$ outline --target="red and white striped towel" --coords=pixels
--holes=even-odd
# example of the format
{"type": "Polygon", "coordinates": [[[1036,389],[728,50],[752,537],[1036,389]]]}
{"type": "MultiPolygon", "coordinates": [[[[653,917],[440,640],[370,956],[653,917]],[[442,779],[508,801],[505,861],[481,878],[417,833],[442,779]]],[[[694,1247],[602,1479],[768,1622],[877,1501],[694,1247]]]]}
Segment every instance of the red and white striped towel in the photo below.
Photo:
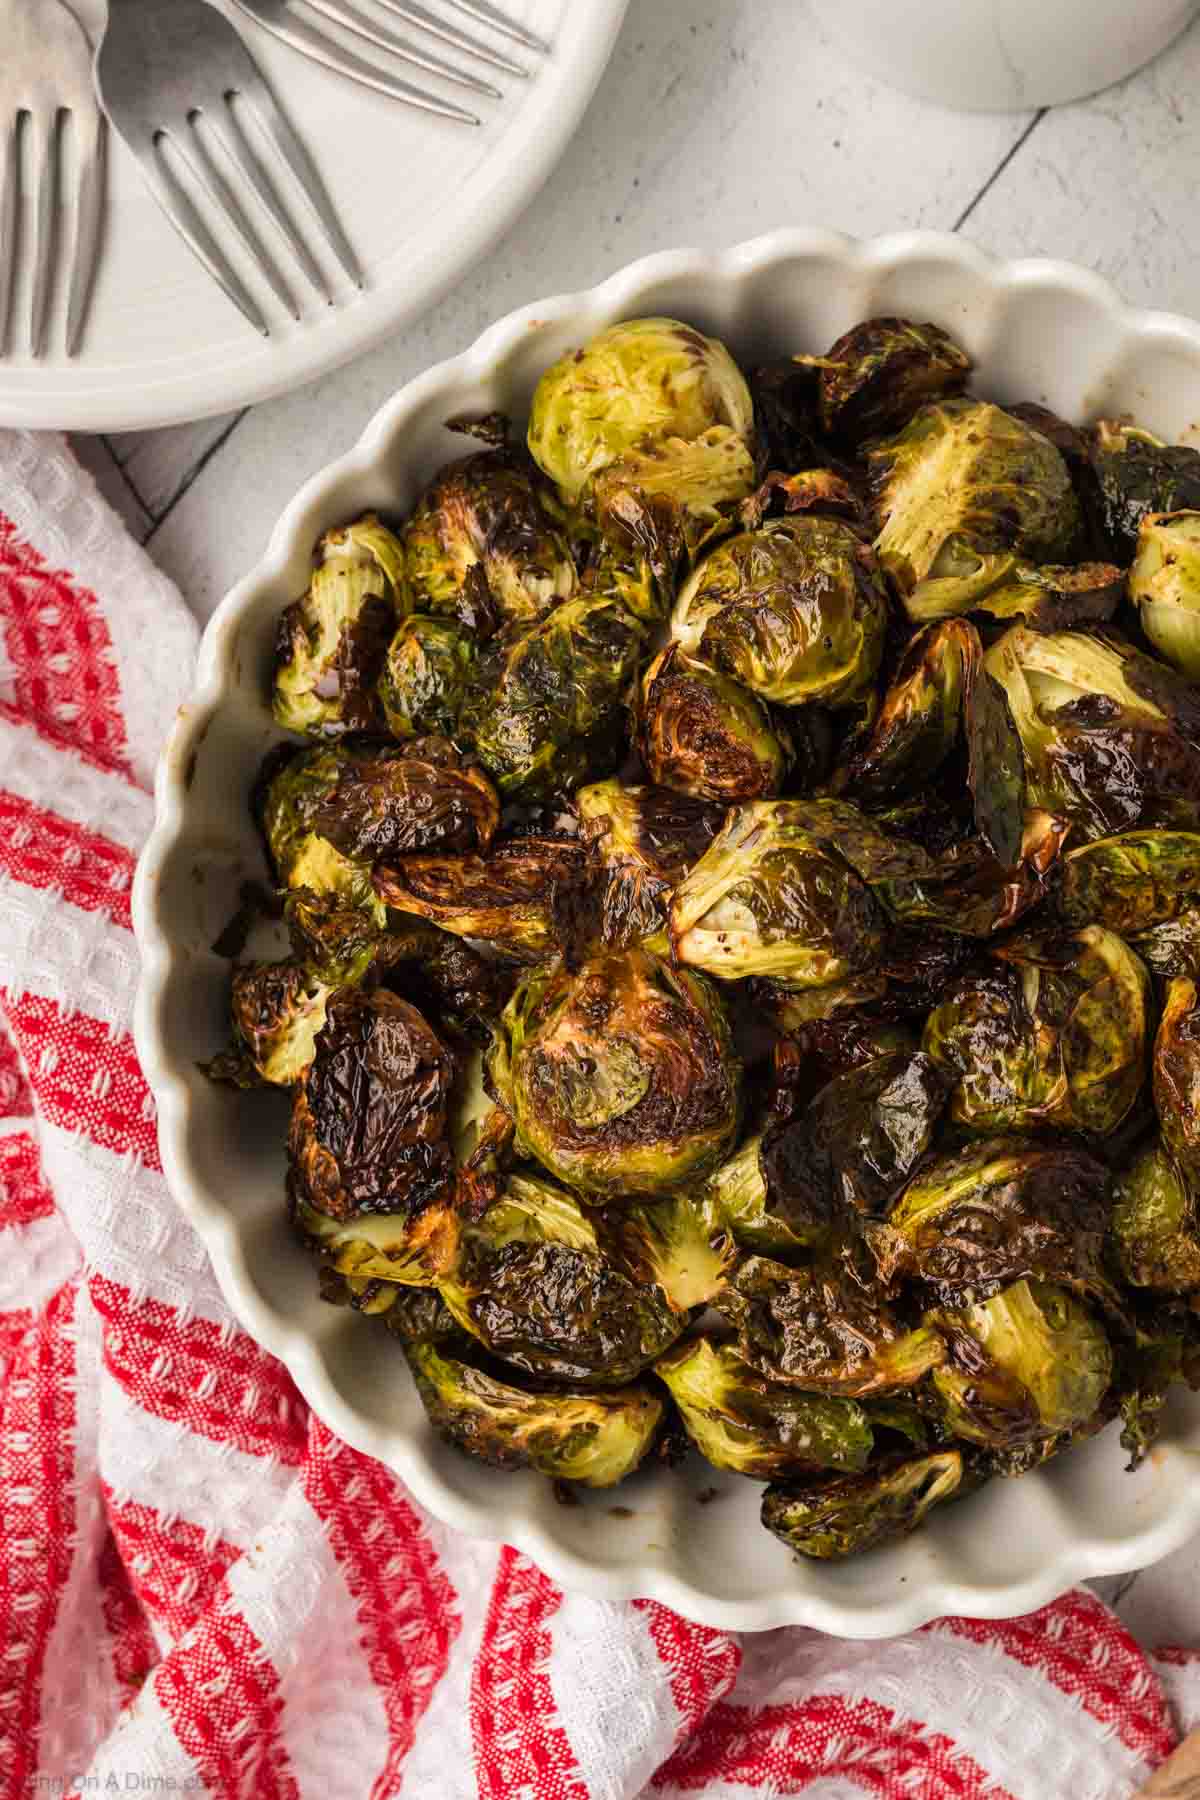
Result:
{"type": "Polygon", "coordinates": [[[1081,1590],[1031,1616],[998,1625],[948,1618],[907,1637],[863,1645],[796,1629],[739,1638],[690,1624],[653,1602],[616,1607],[562,1593],[522,1555],[455,1537],[423,1514],[390,1472],[339,1442],[306,1408],[280,1365],[253,1345],[224,1307],[200,1244],[175,1207],[160,1175],[153,1109],[129,1036],[135,961],[128,902],[135,855],[150,826],[152,762],[189,677],[196,634],[180,598],[127,537],[59,441],[0,432],[0,1800],[38,1793],[208,1793],[220,1800],[386,1800],[676,1800],[758,1800],[785,1795],[1116,1800],[1132,1794],[1200,1712],[1200,1656],[1179,1650],[1148,1657],[1097,1599],[1081,1590]]]}

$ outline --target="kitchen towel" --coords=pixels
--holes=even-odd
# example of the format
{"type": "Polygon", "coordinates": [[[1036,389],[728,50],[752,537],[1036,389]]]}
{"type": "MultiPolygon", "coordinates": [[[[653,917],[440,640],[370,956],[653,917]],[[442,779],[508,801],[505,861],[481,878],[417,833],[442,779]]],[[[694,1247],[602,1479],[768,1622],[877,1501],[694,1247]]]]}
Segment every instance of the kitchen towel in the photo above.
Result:
{"type": "Polygon", "coordinates": [[[999,1623],[947,1618],[909,1636],[860,1644],[797,1628],[740,1636],[698,1626],[649,1601],[617,1606],[563,1593],[522,1554],[455,1536],[423,1513],[393,1474],[342,1443],[308,1411],[283,1368],[240,1331],[160,1173],[153,1106],[129,1034],[137,961],[128,912],[135,857],[150,827],[153,761],[190,677],[196,630],[179,596],[122,529],[60,440],[0,431],[0,1800],[39,1794],[191,1794],[233,1800],[643,1800],[881,1797],[885,1800],[1119,1800],[1132,1794],[1200,1714],[1200,1651],[1144,1652],[1096,1597],[1081,1589],[1027,1617],[999,1623]]]}

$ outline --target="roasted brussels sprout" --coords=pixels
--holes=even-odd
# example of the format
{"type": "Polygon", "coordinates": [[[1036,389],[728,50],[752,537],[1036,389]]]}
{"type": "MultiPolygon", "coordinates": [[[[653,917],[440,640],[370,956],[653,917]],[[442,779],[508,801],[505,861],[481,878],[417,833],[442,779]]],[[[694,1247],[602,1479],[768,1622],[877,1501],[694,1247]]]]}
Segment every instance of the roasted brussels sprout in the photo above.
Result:
{"type": "Polygon", "coordinates": [[[493,629],[526,628],[547,615],[558,603],[574,597],[578,579],[568,544],[542,505],[542,482],[526,461],[507,449],[480,452],[445,467],[420,497],[401,537],[415,612],[455,615],[469,629],[489,636],[493,629]]]}
{"type": "Polygon", "coordinates": [[[645,767],[654,782],[692,796],[724,804],[773,796],[778,793],[791,761],[792,747],[785,724],[772,718],[764,704],[738,682],[685,655],[677,643],[672,643],[652,662],[643,680],[639,716],[639,743],[645,767]]]}
{"type": "Polygon", "coordinates": [[[643,643],[643,628],[624,607],[612,599],[585,597],[564,603],[532,630],[483,657],[460,721],[460,732],[475,750],[506,799],[542,800],[568,794],[584,782],[610,773],[620,757],[623,701],[635,674],[643,643]]]}
{"type": "Polygon", "coordinates": [[[762,1138],[754,1135],[710,1176],[702,1200],[708,1214],[718,1228],[728,1231],[737,1244],[780,1260],[801,1258],[829,1236],[826,1220],[811,1223],[789,1216],[791,1208],[776,1209],[772,1202],[762,1164],[762,1138]]]}
{"type": "Polygon", "coordinates": [[[1021,1280],[980,1303],[938,1309],[926,1316],[950,1346],[947,1362],[933,1371],[932,1382],[942,1407],[945,1426],[952,1436],[1001,1450],[1075,1431],[1095,1414],[1112,1378],[1113,1355],[1104,1329],[1071,1293],[1044,1282],[1021,1280]]]}
{"type": "Polygon", "coordinates": [[[1166,979],[1182,976],[1200,977],[1200,903],[1193,902],[1183,905],[1175,918],[1162,921],[1130,936],[1131,946],[1156,976],[1166,979]]]}
{"type": "Polygon", "coordinates": [[[601,938],[608,947],[620,949],[658,934],[665,926],[671,892],[712,841],[724,816],[720,807],[667,788],[627,786],[614,778],[579,790],[574,799],[587,839],[604,870],[604,892],[601,904],[601,938]]]}
{"type": "Polygon", "coordinates": [[[944,1360],[946,1346],[930,1327],[905,1328],[863,1269],[836,1257],[794,1269],[762,1256],[751,1256],[742,1263],[734,1279],[716,1299],[717,1310],[737,1329],[739,1354],[755,1369],[770,1380],[809,1390],[858,1398],[913,1387],[944,1360]]]}
{"type": "Polygon", "coordinates": [[[509,960],[486,954],[454,935],[416,920],[396,921],[375,947],[374,966],[384,984],[424,1013],[470,1037],[490,1042],[490,1021],[497,1020],[514,987],[518,972],[509,960]]]}
{"type": "Polygon", "coordinates": [[[555,834],[532,834],[496,844],[487,856],[411,856],[375,869],[374,886],[385,905],[428,920],[450,934],[483,942],[514,962],[538,962],[556,948],[555,895],[581,878],[587,852],[579,839],[555,834]]]}
{"type": "Polygon", "coordinates": [[[719,1219],[706,1193],[679,1192],[621,1209],[612,1219],[611,1230],[625,1264],[640,1281],[658,1287],[677,1311],[688,1313],[713,1301],[726,1285],[737,1258],[737,1247],[723,1220],[719,1219]]]}
{"type": "Polygon", "coordinates": [[[344,857],[359,863],[435,850],[464,851],[487,848],[499,823],[500,803],[490,781],[480,769],[466,766],[452,744],[446,739],[424,738],[396,750],[366,752],[340,760],[335,778],[311,814],[313,828],[344,857]]]}
{"type": "Polygon", "coordinates": [[[636,1468],[653,1445],[663,1419],[663,1402],[644,1385],[581,1393],[523,1390],[494,1372],[428,1341],[408,1346],[407,1357],[430,1422],[438,1434],[471,1456],[501,1470],[531,1468],[548,1477],[597,1488],[613,1487],[636,1468]]]}
{"type": "Polygon", "coordinates": [[[1099,1161],[1082,1151],[1001,1136],[940,1157],[920,1171],[897,1201],[886,1223],[872,1223],[866,1228],[881,1278],[887,1284],[903,1278],[920,1280],[946,1306],[978,1301],[1023,1278],[1044,1281],[1108,1302],[1112,1292],[1103,1269],[1103,1249],[1110,1211],[1110,1173],[1099,1161]]]}
{"type": "Polygon", "coordinates": [[[324,800],[336,789],[343,767],[360,753],[341,746],[306,749],[264,768],[258,808],[259,822],[271,862],[282,886],[334,899],[342,906],[367,911],[382,925],[385,911],[372,890],[370,864],[344,856],[319,831],[315,818],[324,800]]]}
{"type": "Polygon", "coordinates": [[[323,980],[299,959],[291,958],[276,962],[253,962],[236,965],[232,977],[231,1011],[236,1049],[244,1054],[261,1080],[272,1085],[290,1086],[299,1080],[313,1059],[316,1038],[324,1025],[329,998],[341,986],[360,978],[373,957],[373,944],[363,948],[357,961],[345,970],[343,979],[323,980]]]}
{"type": "Polygon", "coordinates": [[[984,621],[1021,622],[1040,631],[1057,631],[1105,623],[1113,617],[1125,593],[1125,572],[1114,563],[1092,562],[1073,565],[1032,565],[1018,561],[997,587],[978,593],[975,587],[927,583],[922,594],[909,602],[910,616],[928,618],[970,611],[984,616],[984,621]]]}
{"type": "Polygon", "coordinates": [[[941,329],[933,323],[917,324],[897,317],[880,317],[861,322],[842,335],[822,358],[797,357],[799,363],[816,369],[820,422],[825,433],[852,445],[900,428],[924,404],[960,393],[973,367],[971,358],[941,329]]]}
{"type": "MultiPolygon", "coordinates": [[[[1138,607],[1143,633],[1164,658],[1192,680],[1200,680],[1200,510],[1145,515],[1139,529],[1136,554],[1128,578],[1129,597],[1138,607]]],[[[1200,474],[1198,470],[1197,498],[1200,502],[1200,474]]]]}
{"type": "Polygon", "coordinates": [[[1149,830],[1132,831],[1093,841],[1068,850],[1062,859],[1057,904],[1062,917],[1072,924],[1094,923],[1127,936],[1179,917],[1191,896],[1200,895],[1200,833],[1149,830]]]}
{"type": "Polygon", "coordinates": [[[740,1073],[720,999],[704,978],[642,950],[601,953],[575,973],[566,970],[534,972],[518,989],[504,1016],[510,1049],[512,1107],[520,1139],[547,1169],[572,1186],[611,1202],[631,1195],[664,1193],[711,1171],[731,1149],[739,1119],[740,1073]]]}
{"type": "Polygon", "coordinates": [[[1189,446],[1170,446],[1146,430],[1121,421],[1101,420],[1092,428],[1088,442],[1099,498],[1100,524],[1111,543],[1114,555],[1127,563],[1135,554],[1140,526],[1147,515],[1180,511],[1200,507],[1200,452],[1189,446]]]}
{"type": "Polygon", "coordinates": [[[690,1439],[713,1466],[768,1481],[805,1470],[836,1469],[859,1472],[867,1467],[874,1436],[866,1413],[856,1402],[832,1395],[810,1394],[767,1381],[740,1356],[733,1344],[698,1335],[680,1342],[655,1364],[655,1372],[670,1390],[690,1439]]]}
{"type": "Polygon", "coordinates": [[[849,1474],[774,1485],[765,1490],[761,1521],[766,1528],[798,1554],[822,1560],[839,1560],[912,1533],[933,1505],[953,1498],[965,1479],[961,1452],[950,1448],[919,1457],[887,1457],[860,1475],[849,1474]]]}
{"type": "Polygon", "coordinates": [[[932,927],[959,936],[985,938],[1007,929],[1045,898],[1047,889],[1036,869],[1027,860],[1007,868],[981,839],[968,839],[913,872],[886,876],[873,883],[873,893],[895,923],[911,929],[932,927]]]}
{"type": "Polygon", "coordinates": [[[1026,935],[996,948],[987,967],[961,977],[927,1018],[922,1046],[953,1085],[949,1116],[978,1135],[1053,1127],[1100,1137],[1115,1131],[1136,1103],[1146,1074],[1151,999],[1146,968],[1121,938],[1097,925],[1075,931],[1026,935]]]}
{"type": "Polygon", "coordinates": [[[817,515],[797,515],[772,520],[717,545],[681,589],[672,619],[672,634],[687,654],[738,680],[763,699],[793,707],[814,701],[830,707],[856,707],[869,693],[881,659],[887,613],[886,593],[873,553],[849,524],[817,515]]]}
{"type": "MultiPolygon", "coordinates": [[[[388,1331],[406,1345],[462,1343],[462,1332],[436,1289],[405,1286],[392,1286],[386,1307],[380,1307],[388,1331]]],[[[369,1284],[377,1288],[388,1285],[376,1282],[369,1284]]]]}
{"type": "Polygon", "coordinates": [[[371,514],[349,528],[327,534],[321,541],[308,592],[281,614],[276,644],[272,703],[276,720],[287,729],[321,738],[374,727],[378,719],[375,685],[397,617],[409,609],[402,551],[394,536],[371,514]]]}
{"type": "Polygon", "coordinates": [[[1132,1337],[1119,1345],[1113,1396],[1122,1421],[1121,1446],[1130,1452],[1129,1471],[1137,1470],[1155,1444],[1162,1426],[1162,1413],[1171,1386],[1183,1380],[1194,1390],[1200,1385],[1197,1358],[1194,1312],[1178,1302],[1166,1302],[1158,1295],[1148,1316],[1138,1317],[1132,1337]]]}
{"type": "Polygon", "coordinates": [[[1162,1142],[1156,1141],[1145,1146],[1117,1178],[1111,1222],[1112,1244],[1123,1279],[1132,1286],[1171,1294],[1200,1290],[1200,1216],[1196,1183],[1162,1142]]]}
{"type": "Polygon", "coordinates": [[[1196,981],[1188,976],[1169,981],[1153,1050],[1153,1092],[1165,1146],[1192,1177],[1200,1177],[1200,1006],[1196,981]]]}
{"type": "Polygon", "coordinates": [[[874,446],[867,455],[878,532],[875,547],[880,563],[896,584],[913,618],[924,619],[964,609],[1012,573],[1018,556],[1034,562],[1066,562],[1080,527],[1079,511],[1067,468],[1058,450],[1042,435],[1001,408],[977,400],[953,399],[924,405],[897,435],[874,446]]]}
{"type": "Polygon", "coordinates": [[[378,699],[387,728],[397,739],[439,734],[453,737],[473,674],[477,651],[476,640],[460,625],[441,618],[413,615],[402,623],[390,641],[377,686],[378,699]]]}
{"type": "Polygon", "coordinates": [[[569,505],[576,504],[589,480],[635,447],[670,437],[694,441],[714,426],[726,426],[749,442],[753,425],[752,400],[743,376],[723,344],[674,319],[654,317],[623,321],[599,333],[582,349],[569,352],[543,374],[533,398],[528,433],[529,450],[569,505]]]}

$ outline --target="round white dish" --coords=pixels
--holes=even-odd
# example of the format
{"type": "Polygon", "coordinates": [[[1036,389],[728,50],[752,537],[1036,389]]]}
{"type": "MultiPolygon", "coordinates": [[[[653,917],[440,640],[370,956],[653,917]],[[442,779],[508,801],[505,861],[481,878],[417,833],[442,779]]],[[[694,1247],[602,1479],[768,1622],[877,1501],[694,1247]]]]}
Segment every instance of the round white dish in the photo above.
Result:
{"type": "MultiPolygon", "coordinates": [[[[260,233],[302,310],[297,322],[275,298],[228,228],[220,238],[269,318],[270,336],[265,339],[246,322],[187,250],[149,193],[130,154],[110,134],[108,216],[90,315],[79,355],[69,360],[62,351],[62,313],[55,314],[46,354],[35,364],[19,343],[0,365],[0,423],[37,429],[118,430],[159,426],[227,411],[292,389],[370,349],[429,307],[506,231],[545,180],[573,135],[609,57],[629,0],[504,0],[508,13],[553,46],[548,58],[518,53],[531,72],[528,81],[497,74],[503,100],[478,100],[479,128],[438,120],[330,73],[277,41],[240,12],[232,14],[317,163],[365,274],[361,293],[347,280],[300,202],[291,209],[330,281],[337,304],[324,306],[268,225],[260,233]]],[[[464,93],[396,63],[396,73],[454,98],[464,93]]],[[[19,278],[17,319],[24,317],[25,287],[19,278]]],[[[452,61],[492,74],[454,51],[452,61]]],[[[95,0],[80,15],[94,23],[95,0]]]]}
{"type": "Polygon", "coordinates": [[[1127,1476],[1113,1430],[1037,1472],[936,1512],[915,1538],[844,1565],[797,1562],[758,1526],[759,1484],[714,1472],[696,1458],[682,1471],[647,1470],[616,1491],[563,1508],[540,1477],[498,1474],[472,1463],[433,1437],[394,1343],[356,1317],[319,1301],[312,1263],[290,1236],[282,1208],[286,1098],[214,1088],[195,1066],[225,1040],[228,967],[209,948],[235,906],[239,881],[263,867],[245,799],[262,753],[278,736],[266,700],[277,612],[304,588],[315,536],[369,506],[403,513],[435,466],[466,448],[441,422],[459,413],[502,408],[522,417],[539,373],[552,359],[616,318],[675,313],[726,339],[743,360],[825,347],[850,323],[877,312],[936,319],[975,353],[980,391],[1000,400],[1037,399],[1076,419],[1126,411],[1173,438],[1200,440],[1200,326],[1168,315],[1129,311],[1101,279],[1063,262],[995,262],[956,237],[912,232],[862,243],[824,231],[782,231],[719,255],[677,250],[641,260],[590,291],[547,300],[503,318],[462,355],[426,371],[382,408],[353,450],[303,487],[280,520],[263,561],[225,600],[204,634],[195,694],[182,710],[158,771],[156,828],[138,865],[133,914],[144,961],[134,1029],[143,1067],[158,1102],[160,1143],[168,1182],[207,1246],[224,1294],[247,1331],[285,1363],[311,1406],[341,1436],[394,1468],[428,1509],[455,1528],[518,1545],[559,1582],[611,1600],[650,1595],[711,1626],[757,1630],[797,1622],[851,1637],[893,1635],[945,1612],[1011,1617],[1039,1606],[1080,1578],[1137,1568],[1166,1555],[1200,1527],[1200,1395],[1172,1398],[1161,1443],[1139,1474],[1127,1476]]]}

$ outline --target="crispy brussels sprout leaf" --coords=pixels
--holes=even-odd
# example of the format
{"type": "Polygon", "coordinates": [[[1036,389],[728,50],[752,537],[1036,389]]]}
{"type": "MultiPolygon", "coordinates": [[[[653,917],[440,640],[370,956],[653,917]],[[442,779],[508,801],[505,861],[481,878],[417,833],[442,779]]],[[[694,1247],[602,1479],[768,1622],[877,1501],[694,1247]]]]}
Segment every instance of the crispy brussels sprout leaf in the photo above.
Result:
{"type": "Polygon", "coordinates": [[[1165,1293],[1180,1293],[1200,1290],[1200,1220],[1196,1183],[1161,1141],[1147,1144],[1117,1178],[1111,1223],[1112,1245],[1123,1280],[1129,1285],[1165,1293]]]}
{"type": "Polygon", "coordinates": [[[960,393],[973,367],[971,359],[944,331],[932,323],[918,324],[896,317],[881,317],[860,322],[841,336],[822,359],[797,358],[802,363],[810,360],[817,368],[817,389],[822,429],[829,435],[853,446],[902,427],[923,404],[960,393]]]}
{"type": "Polygon", "coordinates": [[[402,1211],[359,1213],[342,1220],[310,1204],[299,1181],[289,1183],[289,1215],[295,1231],[305,1245],[321,1259],[321,1269],[358,1286],[361,1297],[372,1285],[428,1288],[448,1265],[456,1245],[453,1216],[439,1202],[413,1214],[402,1211]]]}
{"type": "Polygon", "coordinates": [[[768,517],[811,511],[844,518],[858,525],[865,520],[865,509],[862,497],[846,476],[831,468],[808,468],[793,474],[786,474],[772,467],[751,495],[743,501],[738,509],[738,519],[745,530],[754,530],[768,517]]]}
{"type": "Polygon", "coordinates": [[[972,795],[976,830],[1002,867],[1015,867],[1021,858],[1026,814],[1026,780],[1021,740],[1013,723],[1003,688],[980,663],[969,664],[964,700],[964,730],[968,752],[968,781],[972,795]]]}
{"type": "Polygon", "coordinates": [[[693,1443],[715,1467],[768,1481],[811,1469],[864,1470],[868,1464],[874,1436],[863,1408],[853,1401],[830,1395],[806,1394],[768,1381],[746,1363],[732,1344],[700,1336],[679,1343],[655,1364],[655,1371],[670,1391],[693,1443]]]}
{"type": "Polygon", "coordinates": [[[413,615],[404,621],[391,638],[376,690],[386,726],[396,738],[420,737],[429,734],[455,735],[460,714],[473,673],[477,653],[475,640],[462,626],[440,618],[413,615]]]}
{"type": "Polygon", "coordinates": [[[1072,925],[1097,924],[1127,936],[1176,918],[1183,912],[1190,897],[1200,894],[1200,833],[1163,830],[1129,831],[1068,849],[1062,860],[1057,905],[1062,917],[1072,925]]]}
{"type": "Polygon", "coordinates": [[[753,423],[752,402],[744,379],[725,346],[678,321],[658,316],[621,322],[602,331],[580,350],[570,351],[543,374],[533,397],[528,432],[529,451],[569,505],[575,505],[590,479],[638,446],[671,437],[687,441],[699,438],[713,426],[725,426],[749,441],[753,423]]]}
{"type": "Polygon", "coordinates": [[[812,1391],[860,1397],[913,1387],[944,1360],[945,1346],[936,1332],[926,1327],[908,1330],[891,1310],[882,1293],[865,1278],[862,1270],[833,1259],[796,1270],[759,1255],[744,1260],[731,1284],[717,1297],[717,1310],[738,1330],[738,1351],[746,1361],[768,1379],[812,1391]]]}
{"type": "Polygon", "coordinates": [[[720,999],[704,978],[642,950],[601,953],[576,972],[535,973],[518,990],[504,1016],[511,1056],[512,1100],[520,1138],[547,1169],[572,1186],[610,1202],[637,1194],[662,1194],[711,1171],[731,1149],[739,1118],[740,1073],[720,999]]]}
{"type": "Polygon", "coordinates": [[[1125,572],[1113,563],[1093,562],[1071,565],[1030,565],[1018,562],[1006,581],[977,600],[977,610],[991,620],[1009,623],[1018,621],[1033,629],[1054,632],[1104,623],[1112,619],[1125,593],[1125,572]]]}
{"type": "Polygon", "coordinates": [[[633,1385],[602,1392],[528,1392],[477,1364],[426,1341],[407,1347],[408,1358],[423,1404],[436,1432],[465,1453],[498,1469],[531,1468],[546,1476],[597,1488],[614,1486],[634,1470],[652,1447],[663,1419],[663,1402],[646,1387],[633,1385]]]}
{"type": "Polygon", "coordinates": [[[304,964],[314,976],[333,985],[356,982],[365,972],[379,950],[382,926],[372,912],[345,903],[337,892],[317,893],[300,886],[287,890],[283,910],[294,959],[304,964]]]}
{"type": "Polygon", "coordinates": [[[313,748],[280,760],[272,756],[266,760],[258,794],[258,818],[269,857],[281,885],[335,898],[344,906],[364,910],[382,925],[383,909],[372,891],[369,865],[344,856],[316,829],[316,813],[337,786],[343,767],[361,753],[344,747],[313,748]]]}
{"type": "Polygon", "coordinates": [[[582,878],[586,850],[579,840],[565,836],[533,834],[496,845],[487,856],[411,856],[375,869],[375,887],[382,901],[398,911],[423,917],[452,935],[481,941],[515,962],[537,962],[556,948],[555,894],[582,878]]]}
{"type": "MultiPolygon", "coordinates": [[[[1138,606],[1142,628],[1148,640],[1172,665],[1193,681],[1200,680],[1200,510],[1148,515],[1141,520],[1135,559],[1129,573],[1129,597],[1138,606]]],[[[1196,501],[1200,502],[1200,480],[1198,476],[1196,501]]]]}
{"type": "Polygon", "coordinates": [[[308,592],[281,614],[276,644],[272,703],[276,720],[287,729],[323,738],[374,727],[378,718],[375,685],[397,617],[408,610],[402,555],[395,539],[371,514],[343,532],[328,534],[322,545],[323,557],[314,568],[308,592]]]}
{"type": "Polygon", "coordinates": [[[1129,1471],[1138,1469],[1160,1436],[1163,1410],[1171,1387],[1182,1380],[1195,1390],[1200,1383],[1197,1373],[1195,1333],[1195,1313],[1159,1298],[1151,1311],[1138,1319],[1132,1338],[1119,1346],[1113,1390],[1122,1424],[1120,1443],[1130,1454],[1129,1471]]]}
{"type": "Polygon", "coordinates": [[[1100,420],[1087,435],[1092,465],[1098,487],[1100,522],[1118,559],[1128,563],[1135,555],[1140,527],[1147,515],[1176,512],[1200,507],[1200,452],[1189,446],[1169,446],[1146,430],[1112,420],[1100,420]]]}
{"type": "Polygon", "coordinates": [[[1164,1144],[1191,1177],[1200,1177],[1200,1007],[1196,980],[1186,976],[1169,981],[1153,1050],[1153,1088],[1164,1144]]]}
{"type": "Polygon", "coordinates": [[[763,702],[736,681],[686,656],[673,642],[650,665],[643,680],[638,720],[639,746],[648,774],[656,784],[723,805],[777,795],[792,761],[792,746],[785,724],[771,716],[763,702]]]}
{"type": "Polygon", "coordinates": [[[954,1496],[964,1481],[962,1453],[948,1449],[915,1458],[887,1457],[861,1475],[850,1474],[770,1486],[763,1495],[762,1518],[763,1526],[798,1554],[822,1560],[839,1560],[904,1536],[915,1530],[931,1507],[954,1496]]]}
{"type": "Polygon", "coordinates": [[[601,904],[603,941],[609,948],[624,948],[657,934],[665,927],[671,891],[710,845],[723,817],[722,807],[663,787],[629,786],[614,779],[580,789],[574,798],[585,838],[603,867],[604,893],[601,904]]]}
{"type": "Polygon", "coordinates": [[[426,737],[401,750],[376,752],[341,760],[335,783],[311,814],[314,829],[344,857],[361,862],[431,851],[466,851],[487,848],[499,823],[500,803],[490,781],[480,769],[465,766],[449,740],[426,737]]]}
{"type": "Polygon", "coordinates": [[[778,1209],[772,1205],[762,1164],[762,1138],[756,1135],[748,1140],[710,1176],[703,1198],[705,1208],[718,1227],[730,1233],[738,1245],[780,1260],[800,1259],[829,1236],[825,1220],[808,1225],[794,1217],[794,1208],[778,1209]]]}
{"type": "Polygon", "coordinates": [[[681,589],[672,620],[672,633],[684,651],[737,680],[765,700],[792,706],[815,702],[832,707],[858,706],[869,693],[881,659],[887,613],[886,593],[872,552],[848,523],[815,515],[797,515],[773,520],[717,545],[681,589]]]}

